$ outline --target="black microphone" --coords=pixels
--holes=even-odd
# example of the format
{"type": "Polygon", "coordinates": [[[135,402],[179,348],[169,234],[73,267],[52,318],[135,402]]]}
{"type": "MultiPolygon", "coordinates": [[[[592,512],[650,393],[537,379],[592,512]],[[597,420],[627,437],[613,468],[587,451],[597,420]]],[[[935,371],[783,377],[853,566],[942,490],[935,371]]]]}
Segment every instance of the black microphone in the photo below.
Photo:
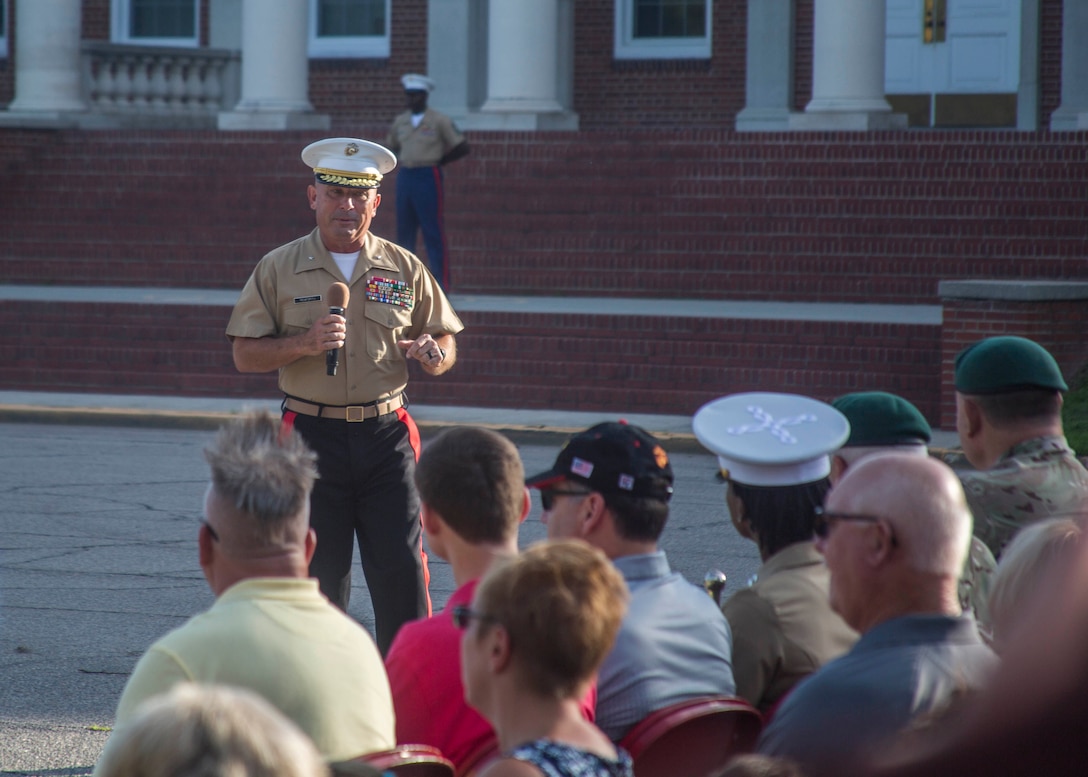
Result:
{"type": "MultiPolygon", "coordinates": [[[[328,288],[327,297],[330,305],[329,314],[344,316],[350,296],[350,290],[344,283],[336,282],[328,288]]],[[[340,348],[334,348],[326,351],[326,371],[328,376],[335,376],[337,372],[340,348]]]]}

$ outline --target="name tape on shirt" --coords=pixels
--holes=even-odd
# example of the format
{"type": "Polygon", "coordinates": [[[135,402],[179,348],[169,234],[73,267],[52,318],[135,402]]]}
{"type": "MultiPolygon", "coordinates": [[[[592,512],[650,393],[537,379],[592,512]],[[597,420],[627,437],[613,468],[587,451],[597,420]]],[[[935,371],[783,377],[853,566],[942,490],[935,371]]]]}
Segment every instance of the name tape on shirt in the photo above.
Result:
{"type": "Polygon", "coordinates": [[[317,301],[321,301],[322,297],[319,293],[318,295],[314,295],[299,297],[295,297],[293,301],[295,304],[299,304],[317,301]]]}

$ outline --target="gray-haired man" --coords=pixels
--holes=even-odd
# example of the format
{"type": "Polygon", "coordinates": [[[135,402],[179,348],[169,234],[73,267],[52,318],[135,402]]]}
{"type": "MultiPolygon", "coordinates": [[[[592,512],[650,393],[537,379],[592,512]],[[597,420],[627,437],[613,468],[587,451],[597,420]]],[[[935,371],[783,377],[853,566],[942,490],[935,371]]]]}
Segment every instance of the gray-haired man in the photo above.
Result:
{"type": "Polygon", "coordinates": [[[213,606],[155,642],[137,664],[123,692],[117,711],[117,728],[122,730],[142,701],[166,691],[183,680],[245,687],[264,697],[310,736],[325,759],[340,760],[394,746],[394,719],[389,686],[380,655],[368,632],[322,597],[316,580],[307,576],[317,539],[309,524],[309,498],[317,472],[315,456],[295,431],[281,432],[280,420],[265,412],[242,417],[228,424],[205,454],[212,469],[198,539],[200,567],[216,598],[213,606]]]}

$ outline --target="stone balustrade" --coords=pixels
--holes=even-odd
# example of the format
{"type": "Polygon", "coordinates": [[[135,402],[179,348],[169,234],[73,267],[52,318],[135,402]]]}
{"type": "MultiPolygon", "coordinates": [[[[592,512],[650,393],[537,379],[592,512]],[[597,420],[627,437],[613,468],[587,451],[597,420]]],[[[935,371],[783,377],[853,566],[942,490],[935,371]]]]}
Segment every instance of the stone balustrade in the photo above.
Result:
{"type": "Polygon", "coordinates": [[[82,58],[84,95],[90,114],[80,121],[81,126],[128,127],[213,128],[219,112],[232,109],[238,101],[240,90],[240,52],[235,50],[139,46],[114,44],[97,41],[83,41],[82,58]]]}

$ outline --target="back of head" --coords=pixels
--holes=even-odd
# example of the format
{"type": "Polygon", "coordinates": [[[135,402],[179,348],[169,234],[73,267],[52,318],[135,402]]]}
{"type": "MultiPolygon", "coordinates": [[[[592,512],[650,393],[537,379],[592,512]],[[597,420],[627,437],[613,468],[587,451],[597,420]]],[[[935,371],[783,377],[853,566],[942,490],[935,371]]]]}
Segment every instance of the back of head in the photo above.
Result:
{"type": "Polygon", "coordinates": [[[984,339],[962,350],[956,357],[954,379],[957,392],[971,397],[991,423],[999,428],[1013,426],[1027,422],[1050,420],[1060,416],[1060,394],[1069,389],[1053,356],[1037,342],[1021,337],[1004,336],[984,339]]]}
{"type": "Polygon", "coordinates": [[[451,528],[466,541],[474,543],[500,543],[516,536],[524,502],[524,469],[516,447],[505,437],[493,431],[472,427],[460,427],[444,431],[428,444],[421,455],[416,470],[415,479],[422,501],[438,513],[451,528]]]}
{"type": "Polygon", "coordinates": [[[994,644],[998,646],[1007,642],[1017,623],[1024,620],[1035,596],[1047,577],[1057,572],[1061,563],[1072,555],[1081,535],[1081,530],[1077,523],[1069,519],[1060,518],[1040,521],[1021,529],[1005,549],[992,577],[989,598],[990,625],[994,644]]]}
{"type": "Polygon", "coordinates": [[[317,474],[316,457],[294,429],[281,429],[281,420],[264,411],[240,416],[222,428],[212,445],[204,451],[211,470],[212,493],[230,508],[237,519],[229,529],[235,539],[248,545],[279,546],[301,542],[308,528],[309,498],[317,474]]]}
{"type": "Polygon", "coordinates": [[[829,454],[840,447],[849,434],[849,425],[844,415],[832,406],[810,397],[795,394],[758,392],[728,395],[708,403],[698,410],[692,421],[693,432],[702,444],[717,455],[720,469],[727,478],[733,493],[743,505],[745,518],[757,534],[762,554],[766,559],[789,544],[813,539],[814,507],[821,503],[828,486],[828,476],[831,470],[829,454]]]}
{"type": "Polygon", "coordinates": [[[766,559],[789,545],[813,539],[815,508],[822,504],[830,484],[826,477],[813,482],[789,485],[765,486],[753,486],[731,480],[732,491],[744,507],[744,516],[758,536],[761,552],[766,559]]]}
{"type": "Polygon", "coordinates": [[[873,454],[849,470],[833,491],[835,510],[881,517],[891,524],[908,567],[916,572],[958,579],[967,555],[971,536],[972,519],[960,481],[951,468],[936,459],[895,452],[873,454]]]}
{"type": "Polygon", "coordinates": [[[151,698],[139,707],[134,718],[111,737],[95,772],[103,777],[287,777],[321,777],[327,774],[327,767],[313,744],[300,729],[260,696],[244,689],[183,683],[165,694],[151,698]]]}
{"type": "Polygon", "coordinates": [[[543,697],[572,698],[597,670],[612,647],[626,608],[628,593],[623,578],[603,553],[578,540],[536,543],[518,556],[499,561],[483,578],[476,592],[476,606],[492,620],[503,626],[509,634],[513,654],[532,690],[543,697]]]}
{"type": "Polygon", "coordinates": [[[526,483],[529,487],[544,489],[560,481],[567,481],[584,486],[601,494],[614,517],[617,533],[625,540],[655,542],[664,530],[668,517],[668,504],[672,496],[674,477],[668,454],[658,440],[642,428],[621,421],[598,424],[572,437],[561,451],[551,469],[528,478],[526,483]]]}

